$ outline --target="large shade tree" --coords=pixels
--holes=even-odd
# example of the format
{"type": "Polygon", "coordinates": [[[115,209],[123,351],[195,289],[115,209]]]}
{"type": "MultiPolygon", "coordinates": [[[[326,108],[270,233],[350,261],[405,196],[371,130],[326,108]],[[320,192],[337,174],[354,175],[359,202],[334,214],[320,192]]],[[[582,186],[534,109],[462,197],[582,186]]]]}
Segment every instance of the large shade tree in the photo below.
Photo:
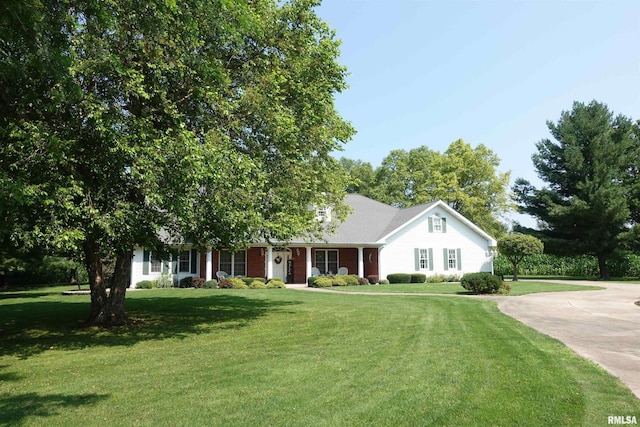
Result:
{"type": "Polygon", "coordinates": [[[597,256],[601,279],[610,279],[605,260],[619,247],[624,236],[632,235],[638,220],[637,204],[638,178],[637,169],[640,162],[640,145],[634,125],[630,118],[620,115],[615,116],[606,105],[596,101],[587,104],[575,102],[571,111],[563,111],[557,123],[546,122],[554,140],[545,138],[536,144],[537,151],[532,159],[539,176],[547,185],[541,188],[537,188],[524,179],[518,179],[513,188],[521,210],[537,218],[540,230],[538,235],[545,241],[545,251],[563,255],[588,254],[597,256]]]}
{"type": "Polygon", "coordinates": [[[0,235],[4,244],[77,253],[88,269],[91,292],[90,323],[107,325],[127,322],[124,300],[129,278],[133,249],[137,244],[162,252],[170,242],[190,241],[197,245],[235,248],[253,241],[281,241],[296,235],[319,231],[311,205],[331,205],[340,213],[345,177],[329,154],[350,138],[354,130],[334,111],[334,95],[345,88],[345,69],[337,63],[339,44],[333,32],[313,12],[319,1],[308,0],[232,2],[220,0],[159,1],[109,0],[47,1],[7,0],[0,7],[0,235]],[[109,293],[103,271],[104,259],[116,260],[109,293]]]}
{"type": "Polygon", "coordinates": [[[511,210],[508,194],[510,172],[499,172],[500,159],[494,152],[482,144],[474,147],[460,139],[451,143],[443,154],[423,146],[409,150],[394,150],[383,160],[382,164],[376,171],[375,188],[372,194],[378,200],[401,207],[411,206],[439,199],[445,202],[491,235],[498,236],[505,234],[506,228],[499,218],[511,210]]]}

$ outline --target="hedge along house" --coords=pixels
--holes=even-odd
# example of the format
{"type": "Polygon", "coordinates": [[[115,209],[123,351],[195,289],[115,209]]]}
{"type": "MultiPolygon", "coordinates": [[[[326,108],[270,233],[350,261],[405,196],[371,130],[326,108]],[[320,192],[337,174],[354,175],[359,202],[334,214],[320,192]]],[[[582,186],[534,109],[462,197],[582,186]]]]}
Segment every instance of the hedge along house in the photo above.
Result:
{"type": "MultiPolygon", "coordinates": [[[[165,272],[177,280],[190,276],[206,279],[216,278],[216,272],[223,272],[231,276],[279,278],[288,283],[305,283],[308,276],[320,274],[336,274],[340,271],[364,277],[375,275],[383,278],[392,273],[423,273],[429,276],[438,274],[459,275],[469,272],[493,271],[492,249],[497,245],[495,239],[443,202],[438,201],[407,208],[396,208],[356,194],[349,194],[345,200],[353,211],[343,223],[339,224],[334,233],[327,234],[319,241],[309,242],[294,240],[276,245],[256,244],[245,250],[233,252],[226,250],[212,250],[201,252],[185,244],[171,260],[160,260],[149,251],[137,247],[133,256],[131,286],[142,280],[153,280],[165,272]]],[[[318,220],[331,221],[331,209],[318,210],[318,220]]]]}

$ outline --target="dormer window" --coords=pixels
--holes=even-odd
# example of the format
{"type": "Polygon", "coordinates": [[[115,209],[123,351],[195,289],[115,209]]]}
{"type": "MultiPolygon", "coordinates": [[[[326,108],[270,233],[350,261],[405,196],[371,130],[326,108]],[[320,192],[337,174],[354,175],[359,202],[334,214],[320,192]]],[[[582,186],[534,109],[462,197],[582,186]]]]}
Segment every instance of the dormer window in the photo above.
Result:
{"type": "Polygon", "coordinates": [[[446,226],[446,218],[435,215],[428,218],[428,228],[430,233],[447,233],[446,226]]]}
{"type": "Polygon", "coordinates": [[[330,208],[324,208],[322,209],[317,209],[316,212],[316,219],[321,222],[329,222],[331,219],[331,212],[330,208]]]}

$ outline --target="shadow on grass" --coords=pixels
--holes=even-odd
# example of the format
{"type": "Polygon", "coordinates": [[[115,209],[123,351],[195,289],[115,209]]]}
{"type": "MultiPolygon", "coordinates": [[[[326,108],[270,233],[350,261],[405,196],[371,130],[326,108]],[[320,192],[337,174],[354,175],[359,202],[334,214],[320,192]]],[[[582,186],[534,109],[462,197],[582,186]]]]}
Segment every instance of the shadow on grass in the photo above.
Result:
{"type": "Polygon", "coordinates": [[[32,393],[25,394],[5,396],[0,396],[0,426],[12,426],[21,425],[25,418],[30,417],[45,417],[55,415],[68,408],[95,404],[99,401],[109,397],[109,395],[88,394],[74,395],[51,394],[51,395],[32,393]]]}
{"type": "Polygon", "coordinates": [[[49,293],[36,293],[16,292],[0,292],[0,300],[4,299],[21,298],[37,298],[50,295],[49,293]]]}
{"type": "Polygon", "coordinates": [[[90,308],[88,297],[61,300],[14,303],[0,307],[0,355],[12,355],[24,359],[50,349],[79,349],[97,346],[129,346],[141,341],[185,337],[214,329],[233,329],[243,327],[270,312],[300,303],[296,301],[281,301],[274,299],[264,299],[225,294],[219,295],[205,294],[186,297],[182,294],[167,294],[160,296],[127,298],[126,310],[131,322],[129,326],[107,329],[83,326],[90,308]]]}

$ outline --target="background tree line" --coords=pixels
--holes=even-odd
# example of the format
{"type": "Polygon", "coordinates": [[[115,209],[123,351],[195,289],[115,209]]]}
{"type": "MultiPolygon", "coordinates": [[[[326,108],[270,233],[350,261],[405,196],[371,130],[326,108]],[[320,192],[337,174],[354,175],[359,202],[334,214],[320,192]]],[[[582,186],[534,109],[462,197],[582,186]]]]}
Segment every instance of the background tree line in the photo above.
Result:
{"type": "Polygon", "coordinates": [[[508,220],[505,216],[514,209],[509,197],[510,172],[499,172],[500,159],[494,152],[482,144],[474,148],[459,138],[450,144],[446,151],[441,153],[424,146],[409,150],[393,150],[375,170],[369,162],[341,158],[340,162],[350,176],[351,182],[347,188],[348,192],[360,194],[397,207],[408,207],[440,199],[493,236],[498,237],[504,235],[508,228],[508,220]]]}

